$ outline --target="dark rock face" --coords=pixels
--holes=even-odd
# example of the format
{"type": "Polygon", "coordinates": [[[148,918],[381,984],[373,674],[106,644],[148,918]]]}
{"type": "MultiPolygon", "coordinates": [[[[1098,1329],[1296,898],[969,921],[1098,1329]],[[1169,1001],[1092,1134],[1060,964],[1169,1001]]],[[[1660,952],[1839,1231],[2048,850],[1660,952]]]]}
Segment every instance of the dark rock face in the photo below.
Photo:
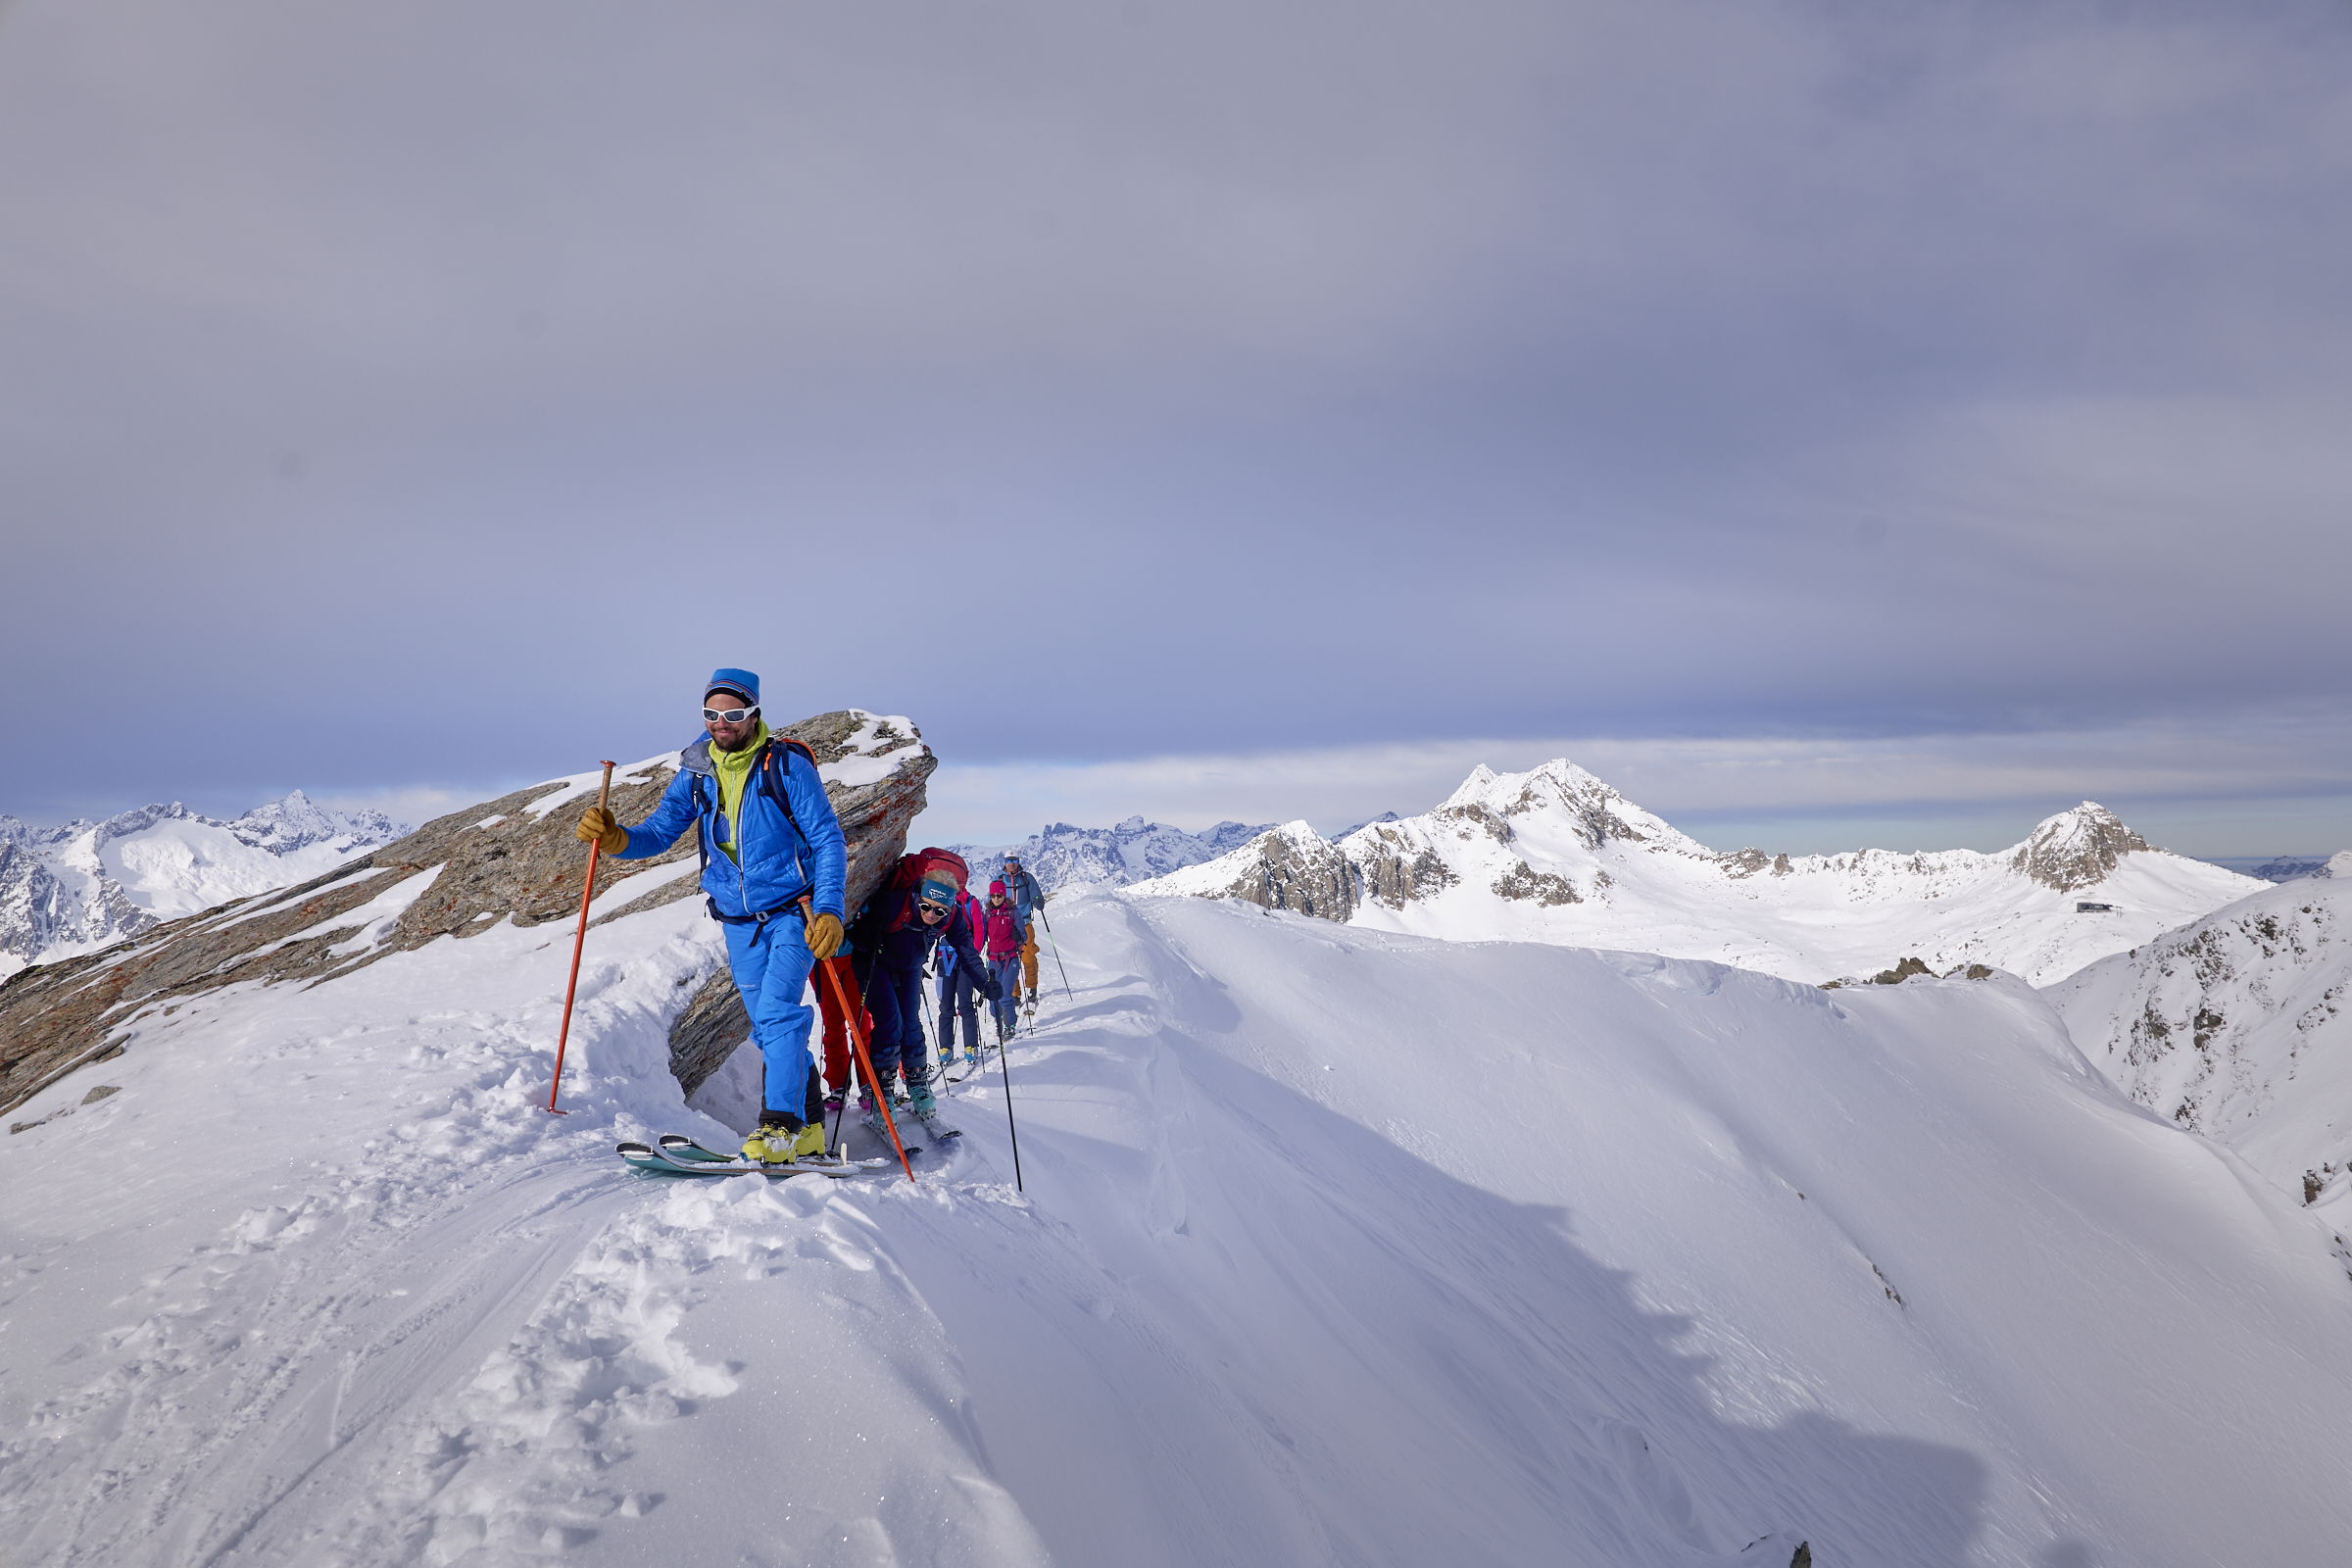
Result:
{"type": "Polygon", "coordinates": [[[1492,889],[1497,896],[1512,900],[1533,900],[1543,906],[1558,906],[1583,902],[1573,883],[1556,873],[1535,871],[1523,862],[1517,862],[1495,881],[1492,889]]]}
{"type": "Polygon", "coordinates": [[[1716,862],[1723,867],[1727,876],[1734,880],[1742,880],[1766,871],[1775,876],[1788,876],[1793,870],[1789,858],[1786,853],[1770,856],[1750,846],[1738,852],[1715,856],[1716,862]]]}
{"type": "MultiPolygon", "coordinates": [[[[125,944],[84,957],[24,969],[0,984],[0,1113],[108,1050],[122,1020],[147,1007],[235,983],[322,982],[447,936],[463,940],[509,918],[524,926],[570,917],[578,907],[586,851],[571,837],[580,808],[593,803],[592,792],[537,816],[527,808],[564,788],[543,783],[448,815],[301,887],[265,894],[148,929],[125,944]],[[437,867],[440,873],[371,949],[351,956],[332,954],[362,923],[332,923],[404,879],[437,867]]],[[[853,710],[818,715],[782,731],[808,744],[822,765],[856,755],[888,755],[896,766],[874,784],[827,786],[849,843],[849,906],[854,912],[904,850],[907,825],[922,807],[936,760],[917,734],[901,734],[853,710]]],[[[722,968],[689,1002],[670,1037],[673,1067],[690,1093],[748,1033],[748,1022],[722,968]]],[[[615,777],[611,808],[625,822],[650,813],[675,765],[615,777]]],[[[598,891],[695,854],[691,837],[659,858],[599,863],[598,891]]],[[[596,923],[700,894],[688,873],[603,916],[596,923]]]]}
{"type": "Polygon", "coordinates": [[[1273,909],[1284,909],[1345,924],[1358,905],[1357,872],[1347,857],[1327,842],[1304,846],[1277,832],[1259,841],[1256,862],[1224,893],[1210,896],[1233,898],[1273,909]]]}
{"type": "Polygon", "coordinates": [[[2088,802],[2041,823],[2011,858],[2011,865],[2044,886],[2065,894],[2095,885],[2112,873],[2126,854],[2150,851],[2151,846],[2105,808],[2088,802]]]}
{"type": "Polygon", "coordinates": [[[1433,821],[1459,823],[1465,830],[1462,836],[1469,837],[1469,830],[1485,832],[1497,843],[1508,844],[1515,835],[1515,831],[1504,817],[1483,804],[1473,802],[1462,805],[1442,807],[1428,814],[1433,821]]]}
{"type": "Polygon", "coordinates": [[[1396,830],[1382,825],[1353,837],[1354,854],[1349,859],[1367,897],[1395,910],[1459,882],[1459,878],[1435,851],[1425,846],[1410,854],[1411,840],[1396,830]]]}

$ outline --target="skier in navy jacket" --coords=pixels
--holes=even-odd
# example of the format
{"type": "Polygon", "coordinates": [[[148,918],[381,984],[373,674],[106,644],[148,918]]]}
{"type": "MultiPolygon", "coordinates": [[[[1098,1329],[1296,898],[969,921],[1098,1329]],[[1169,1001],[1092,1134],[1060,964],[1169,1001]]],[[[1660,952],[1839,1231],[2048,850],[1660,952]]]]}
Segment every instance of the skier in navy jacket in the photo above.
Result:
{"type": "Polygon", "coordinates": [[[693,828],[705,860],[701,882],[711,915],[723,923],[732,974],[764,1062],[763,1108],[760,1125],[743,1146],[746,1158],[780,1164],[824,1152],[819,1091],[808,1046],[813,1012],[802,999],[814,962],[841,950],[847,856],[844,836],[816,768],[804,750],[773,736],[760,715],[758,675],[744,669],[720,668],[707,682],[703,713],[708,734],[681,753],[679,768],[651,814],[635,828],[622,827],[604,808],[589,808],[575,833],[619,859],[659,856],[693,828]],[[804,927],[803,897],[814,908],[804,927]]]}
{"type": "Polygon", "coordinates": [[[869,1048],[877,1084],[865,1086],[859,1109],[871,1128],[881,1131],[876,1092],[889,1092],[895,1074],[905,1076],[908,1106],[928,1128],[938,1112],[923,1032],[923,971],[935,948],[945,942],[959,968],[968,966],[977,987],[994,1003],[999,995],[998,983],[988,974],[957,898],[957,889],[943,875],[927,878],[914,887],[877,893],[857,921],[852,936],[852,956],[873,1027],[869,1048]]]}

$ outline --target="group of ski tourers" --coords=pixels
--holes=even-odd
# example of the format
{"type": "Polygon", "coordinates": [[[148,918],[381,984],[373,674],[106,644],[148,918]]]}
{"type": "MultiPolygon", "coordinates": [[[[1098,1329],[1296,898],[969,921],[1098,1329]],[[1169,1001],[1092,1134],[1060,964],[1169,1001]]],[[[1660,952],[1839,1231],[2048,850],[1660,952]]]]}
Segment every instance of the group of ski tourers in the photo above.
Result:
{"type": "Polygon", "coordinates": [[[797,740],[773,733],[760,716],[759,677],[748,669],[719,668],[709,677],[702,707],[706,735],[681,753],[680,767],[652,812],[635,827],[624,826],[602,805],[583,811],[575,836],[616,858],[641,858],[663,854],[691,828],[697,835],[709,911],[724,928],[730,969],[764,1065],[760,1121],[742,1146],[746,1160],[784,1165],[825,1155],[827,1117],[839,1118],[854,1076],[862,1121],[881,1137],[887,1097],[940,1133],[934,1077],[955,1058],[955,1020],[962,1019],[966,1061],[977,1066],[983,1054],[974,998],[989,999],[999,1050],[1037,1004],[1038,950],[1032,927],[1046,897],[1013,854],[983,901],[969,893],[966,862],[950,851],[927,849],[903,857],[860,911],[845,910],[846,845],[812,754],[797,740]],[[857,996],[816,989],[824,1023],[822,1085],[808,1046],[815,1013],[803,1000],[816,965],[845,953],[852,962],[857,996]],[[926,1051],[924,977],[937,954],[943,973],[937,1004],[942,1059],[935,1069],[926,1051]],[[846,1004],[858,1005],[872,1071],[854,1072],[846,1004]]]}

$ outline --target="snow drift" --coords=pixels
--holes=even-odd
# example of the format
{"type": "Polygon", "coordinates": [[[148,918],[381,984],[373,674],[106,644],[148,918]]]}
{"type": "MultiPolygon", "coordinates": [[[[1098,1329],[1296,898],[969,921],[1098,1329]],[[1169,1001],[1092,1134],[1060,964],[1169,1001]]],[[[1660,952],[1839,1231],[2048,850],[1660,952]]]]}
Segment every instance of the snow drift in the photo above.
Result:
{"type": "Polygon", "coordinates": [[[1712,852],[1575,764],[1560,759],[1523,773],[1497,775],[1480,766],[1445,804],[1419,816],[1370,823],[1331,842],[1296,821],[1213,860],[1135,885],[1133,892],[1236,899],[1360,926],[1464,940],[1519,940],[1626,949],[1708,958],[1813,982],[1882,970],[1910,956],[1939,972],[1979,962],[2045,983],[2257,890],[2256,879],[2154,849],[2096,802],[2048,817],[2023,842],[2002,853],[1868,851],[1813,857],[1712,852]]]}
{"type": "MultiPolygon", "coordinates": [[[[962,1149],[916,1186],[648,1180],[611,1157],[615,1138],[722,1127],[679,1103],[668,1028],[718,943],[692,902],[634,907],[624,882],[590,937],[566,1119],[541,1114],[568,933],[560,922],[435,938],[315,985],[233,984],[136,1018],[127,1054],[43,1090],[36,1129],[0,1141],[0,1530],[30,1562],[72,1565],[494,1564],[1526,1564],[1780,1566],[1802,1539],[1826,1564],[2142,1568],[2327,1562],[2352,1535],[2352,1490],[2336,1430],[2352,1400],[2352,1291],[2326,1228],[2222,1152],[2113,1094],[2024,985],[1932,981],[1837,994],[1708,963],[1518,944],[1452,945],[1211,903],[1076,896],[1056,910],[1077,992],[1011,1059],[1028,1193],[1012,1191],[1001,1087],[959,1091],[962,1149]]],[[[728,1115],[723,1072],[698,1098],[728,1115]]]]}

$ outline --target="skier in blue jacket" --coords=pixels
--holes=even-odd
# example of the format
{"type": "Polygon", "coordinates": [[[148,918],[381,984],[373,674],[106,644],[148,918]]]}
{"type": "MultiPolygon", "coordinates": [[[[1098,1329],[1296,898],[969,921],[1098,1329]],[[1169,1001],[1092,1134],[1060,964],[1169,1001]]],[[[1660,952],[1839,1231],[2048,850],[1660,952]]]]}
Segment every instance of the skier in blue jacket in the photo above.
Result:
{"type": "Polygon", "coordinates": [[[1039,991],[1039,949],[1036,920],[1047,898],[1036,878],[1022,866],[1017,851],[1006,851],[1002,875],[1009,899],[1015,908],[1021,932],[1021,978],[1024,997],[1017,999],[1023,1011],[1033,1015],[1037,1009],[1039,991]]]}
{"type": "Polygon", "coordinates": [[[759,676],[742,668],[719,668],[707,682],[703,711],[707,735],[681,752],[678,770],[649,817],[630,829],[599,806],[584,811],[575,835],[618,858],[648,858],[666,851],[691,827],[704,858],[701,885],[711,916],[723,923],[731,971],[764,1063],[763,1107],[760,1123],[742,1147],[747,1159],[781,1164],[824,1152],[820,1092],[808,1047],[813,1011],[802,999],[814,963],[841,950],[847,858],[843,833],[815,765],[803,749],[772,735],[760,714],[759,676]],[[804,921],[803,897],[809,898],[814,912],[804,921]]]}

